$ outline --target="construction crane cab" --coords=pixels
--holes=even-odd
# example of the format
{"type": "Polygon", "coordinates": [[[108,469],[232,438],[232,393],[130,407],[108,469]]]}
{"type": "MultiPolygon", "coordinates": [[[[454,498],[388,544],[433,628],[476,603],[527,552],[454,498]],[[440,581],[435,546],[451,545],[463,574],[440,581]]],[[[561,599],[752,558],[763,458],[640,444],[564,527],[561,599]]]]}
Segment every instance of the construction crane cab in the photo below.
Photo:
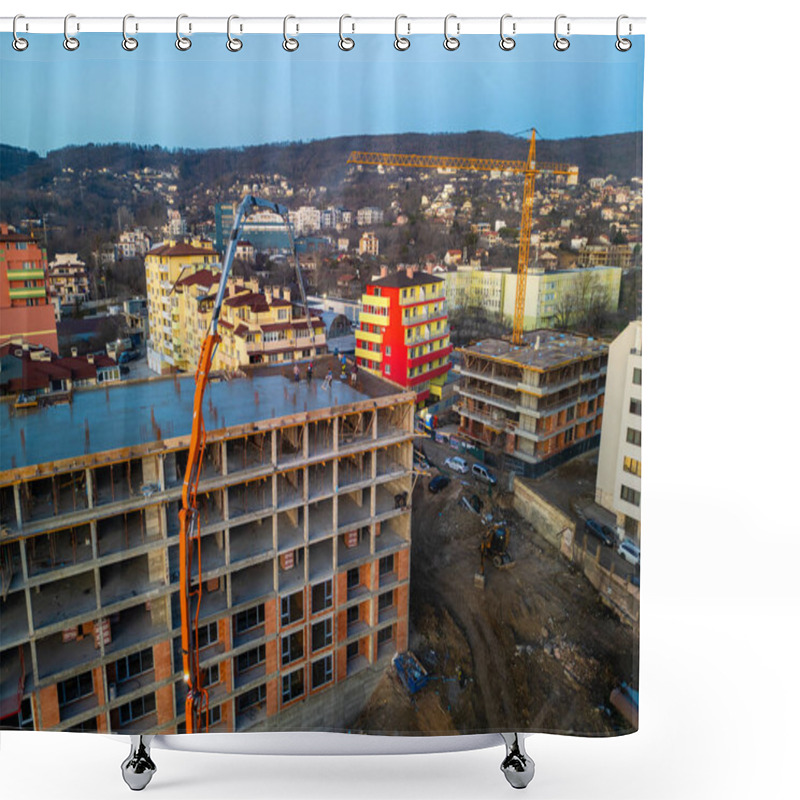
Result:
{"type": "Polygon", "coordinates": [[[266,209],[281,216],[287,227],[301,295],[312,344],[314,339],[302,277],[294,245],[294,238],[286,207],[248,194],[238,207],[228,241],[208,331],[203,341],[195,375],[192,428],[182,492],[182,505],[179,513],[180,525],[179,541],[181,641],[183,677],[187,687],[185,706],[186,733],[208,730],[208,691],[203,686],[199,654],[198,626],[202,596],[202,566],[200,552],[200,526],[196,499],[206,437],[203,415],[203,402],[211,371],[214,354],[221,338],[218,332],[218,324],[226,289],[243,223],[248,215],[259,209],[266,209]]]}

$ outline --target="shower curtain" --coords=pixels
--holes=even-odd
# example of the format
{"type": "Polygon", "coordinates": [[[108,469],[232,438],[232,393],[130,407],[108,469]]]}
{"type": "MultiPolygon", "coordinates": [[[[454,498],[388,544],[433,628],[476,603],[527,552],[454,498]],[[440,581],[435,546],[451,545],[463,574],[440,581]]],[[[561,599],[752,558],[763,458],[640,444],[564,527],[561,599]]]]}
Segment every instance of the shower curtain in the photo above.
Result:
{"type": "Polygon", "coordinates": [[[10,729],[152,733],[315,730],[417,735],[518,731],[611,735],[637,730],[641,515],[642,35],[627,49],[613,33],[572,37],[472,35],[435,35],[298,34],[287,19],[286,36],[233,34],[135,34],[86,33],[31,35],[24,50],[2,35],[0,150],[0,469],[2,592],[0,600],[0,726],[10,729]]]}

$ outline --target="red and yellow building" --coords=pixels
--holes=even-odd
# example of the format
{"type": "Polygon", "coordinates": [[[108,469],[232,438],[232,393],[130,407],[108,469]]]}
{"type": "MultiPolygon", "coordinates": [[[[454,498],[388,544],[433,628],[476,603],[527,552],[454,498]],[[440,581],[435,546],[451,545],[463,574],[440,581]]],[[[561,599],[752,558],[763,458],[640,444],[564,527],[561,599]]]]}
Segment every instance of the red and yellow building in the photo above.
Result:
{"type": "Polygon", "coordinates": [[[4,223],[0,225],[0,345],[27,342],[44,346],[58,354],[58,344],[54,306],[49,303],[46,276],[46,254],[31,236],[10,231],[9,226],[4,223]]]}
{"type": "Polygon", "coordinates": [[[362,307],[359,320],[360,326],[356,333],[356,359],[359,367],[417,392],[416,403],[422,403],[430,397],[439,398],[448,372],[451,367],[450,356],[452,350],[445,304],[444,280],[424,272],[415,272],[409,269],[386,275],[369,283],[362,298],[362,307]]]}

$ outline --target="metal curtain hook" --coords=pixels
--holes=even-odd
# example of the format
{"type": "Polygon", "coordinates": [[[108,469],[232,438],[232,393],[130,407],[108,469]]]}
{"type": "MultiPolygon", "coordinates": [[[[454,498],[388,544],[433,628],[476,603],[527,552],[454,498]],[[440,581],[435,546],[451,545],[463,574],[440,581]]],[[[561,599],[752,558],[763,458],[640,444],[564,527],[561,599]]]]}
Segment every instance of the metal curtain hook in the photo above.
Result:
{"type": "Polygon", "coordinates": [[[289,37],[287,32],[288,26],[288,21],[296,18],[290,14],[284,17],[283,30],[283,34],[284,40],[282,44],[285,51],[292,52],[299,48],[299,41],[295,38],[289,37]]]}
{"type": "MultiPolygon", "coordinates": [[[[554,28],[555,39],[554,44],[555,49],[562,52],[567,50],[570,45],[569,39],[559,36],[558,28],[560,19],[566,19],[567,15],[561,14],[555,17],[554,28]]],[[[570,32],[570,23],[567,21],[567,36],[570,32]]]]}
{"type": "MultiPolygon", "coordinates": [[[[394,47],[399,51],[406,51],[410,46],[410,39],[399,36],[399,19],[407,19],[407,15],[398,15],[395,19],[395,38],[394,47]]],[[[410,33],[410,24],[407,23],[408,32],[410,33]]]]}
{"type": "MultiPolygon", "coordinates": [[[[16,51],[21,52],[28,48],[29,42],[24,38],[17,36],[17,21],[20,19],[25,19],[24,15],[19,14],[13,17],[12,30],[13,37],[12,46],[16,51]]],[[[27,22],[26,24],[26,31],[27,29],[27,22]]]]}
{"type": "MultiPolygon", "coordinates": [[[[620,24],[622,19],[628,19],[628,15],[621,15],[617,18],[616,27],[616,36],[617,40],[615,44],[616,49],[621,52],[625,52],[631,49],[632,45],[631,40],[620,37],[620,24]]],[[[628,33],[631,34],[632,30],[630,22],[628,25],[628,33]]]]}
{"type": "MultiPolygon", "coordinates": [[[[343,32],[343,24],[345,19],[353,19],[350,15],[345,14],[340,17],[339,24],[339,41],[338,45],[342,51],[347,51],[352,50],[355,44],[354,40],[348,37],[344,37],[343,32]]],[[[352,28],[354,31],[354,24],[352,28]]]]}
{"type": "MultiPolygon", "coordinates": [[[[510,36],[505,36],[504,31],[504,24],[505,20],[511,18],[512,14],[503,14],[500,20],[500,41],[499,45],[502,50],[507,51],[513,50],[516,44],[515,39],[510,36]]],[[[516,24],[512,22],[512,33],[516,33],[516,24]]]]}
{"type": "Polygon", "coordinates": [[[460,23],[456,22],[456,36],[450,36],[448,32],[448,24],[450,19],[456,18],[456,14],[449,14],[445,16],[444,25],[444,39],[443,46],[449,51],[456,51],[460,45],[460,42],[457,36],[460,31],[460,23]]]}
{"type": "MultiPolygon", "coordinates": [[[[186,51],[191,47],[192,43],[190,39],[181,34],[180,27],[181,20],[188,18],[188,14],[179,14],[176,19],[176,40],[175,47],[181,51],[186,51]]],[[[190,29],[191,31],[191,24],[190,29]]]]}
{"type": "MultiPolygon", "coordinates": [[[[226,44],[227,49],[232,52],[237,52],[242,49],[243,45],[242,40],[232,36],[231,31],[231,21],[240,18],[236,15],[232,15],[228,17],[227,26],[227,38],[228,40],[226,44]]],[[[242,29],[240,25],[240,31],[242,29]]]]}
{"type": "MultiPolygon", "coordinates": [[[[138,46],[138,39],[127,36],[127,20],[136,18],[131,14],[127,14],[123,17],[122,26],[122,34],[123,38],[121,44],[124,49],[129,52],[135,50],[138,46]]],[[[136,29],[138,30],[138,25],[136,25],[136,29]]]]}
{"type": "MultiPolygon", "coordinates": [[[[76,14],[66,14],[64,21],[64,38],[63,47],[69,51],[77,50],[80,44],[79,40],[75,37],[70,36],[68,32],[68,26],[69,20],[75,18],[76,14]]],[[[79,30],[79,26],[76,22],[76,30],[79,30]]]]}

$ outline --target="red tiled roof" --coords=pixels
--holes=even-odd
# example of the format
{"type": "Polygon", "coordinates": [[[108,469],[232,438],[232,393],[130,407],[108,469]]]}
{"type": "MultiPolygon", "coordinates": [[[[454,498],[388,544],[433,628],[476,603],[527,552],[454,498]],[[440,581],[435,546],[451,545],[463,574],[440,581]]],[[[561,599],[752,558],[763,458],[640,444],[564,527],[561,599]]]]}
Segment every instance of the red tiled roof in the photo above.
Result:
{"type": "Polygon", "coordinates": [[[186,286],[199,285],[205,288],[209,288],[219,281],[219,272],[206,269],[202,269],[192,274],[180,279],[176,282],[176,286],[186,286]]]}
{"type": "Polygon", "coordinates": [[[219,325],[227,330],[231,330],[235,329],[233,325],[224,320],[220,319],[218,323],[219,325]]]}
{"type": "Polygon", "coordinates": [[[270,307],[265,295],[248,291],[235,295],[227,300],[225,304],[229,307],[235,307],[248,306],[254,311],[258,312],[263,311],[268,311],[270,307]]]}
{"type": "Polygon", "coordinates": [[[234,336],[241,337],[239,338],[243,337],[250,332],[249,328],[245,324],[241,324],[234,330],[234,336]]]}
{"type": "Polygon", "coordinates": [[[147,255],[155,255],[171,257],[175,257],[201,255],[212,256],[218,258],[219,254],[213,249],[199,248],[183,242],[180,242],[173,245],[165,244],[150,250],[147,255]]]}
{"type": "Polygon", "coordinates": [[[273,323],[261,325],[260,327],[263,332],[286,330],[288,330],[292,327],[291,323],[285,322],[281,322],[277,323],[273,323]]]}

